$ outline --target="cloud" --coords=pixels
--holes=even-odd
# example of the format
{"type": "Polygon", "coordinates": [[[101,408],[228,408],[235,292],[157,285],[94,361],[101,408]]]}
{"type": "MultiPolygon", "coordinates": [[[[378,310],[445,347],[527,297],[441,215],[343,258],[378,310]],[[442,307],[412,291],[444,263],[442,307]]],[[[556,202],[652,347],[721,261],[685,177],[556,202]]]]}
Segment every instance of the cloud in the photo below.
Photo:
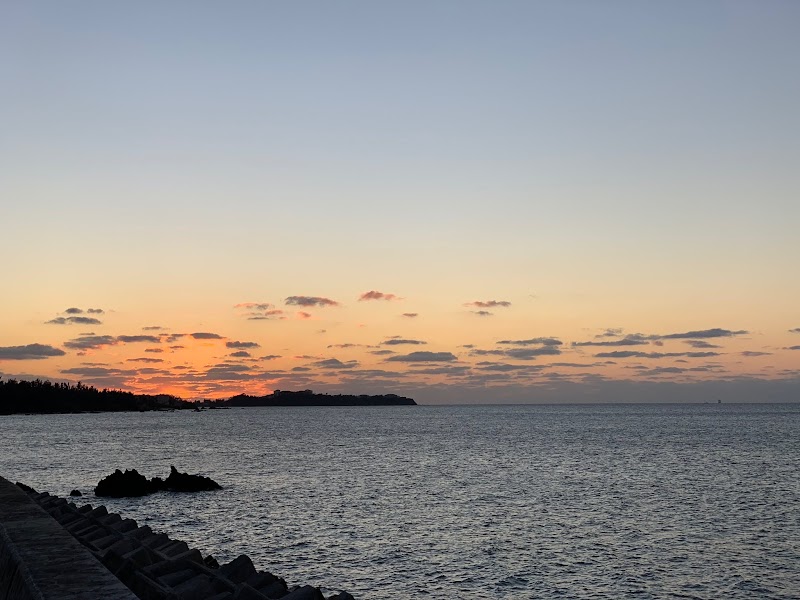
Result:
{"type": "Polygon", "coordinates": [[[788,330],[788,332],[792,333],[796,333],[800,334],[800,327],[796,328],[793,328],[788,330]]]}
{"type": "Polygon", "coordinates": [[[246,358],[251,357],[250,353],[244,350],[240,350],[235,352],[234,352],[229,355],[230,357],[241,358],[246,358]]]}
{"type": "Polygon", "coordinates": [[[711,329],[690,331],[682,333],[677,333],[655,336],[657,339],[700,339],[707,338],[730,337],[747,334],[750,332],[743,330],[739,330],[735,331],[718,328],[713,328],[711,329]]]}
{"type": "Polygon", "coordinates": [[[353,361],[343,362],[335,358],[331,358],[311,363],[315,366],[325,369],[350,369],[358,366],[358,361],[353,361]]]}
{"type": "Polygon", "coordinates": [[[647,376],[649,375],[653,375],[676,374],[683,373],[688,370],[680,367],[659,367],[640,371],[639,375],[647,376]]]}
{"type": "Polygon", "coordinates": [[[127,362],[132,362],[153,363],[163,363],[164,361],[163,359],[155,358],[141,357],[143,358],[135,358],[127,359],[127,362]]]}
{"type": "MultiPolygon", "coordinates": [[[[161,348],[148,348],[144,350],[144,352],[149,353],[161,353],[165,351],[161,348]]],[[[170,348],[182,348],[182,346],[173,346],[170,348]]]]}
{"type": "Polygon", "coordinates": [[[39,360],[57,356],[62,356],[67,354],[62,350],[49,345],[35,343],[22,346],[14,346],[0,347],[0,360],[39,360]]]}
{"type": "Polygon", "coordinates": [[[273,309],[258,313],[249,313],[247,316],[247,320],[269,320],[284,319],[284,311],[280,309],[273,309]]]}
{"type": "Polygon", "coordinates": [[[487,301],[474,301],[465,303],[464,306],[470,307],[483,308],[510,307],[512,302],[507,301],[489,300],[487,301]]]}
{"type": "Polygon", "coordinates": [[[214,365],[207,369],[203,375],[203,379],[227,381],[242,380],[250,380],[255,378],[254,374],[247,371],[251,371],[250,366],[232,363],[223,363],[214,365]]]}
{"type": "Polygon", "coordinates": [[[415,318],[419,316],[418,313],[412,313],[408,312],[410,313],[402,313],[401,317],[402,316],[408,318],[415,318]]]}
{"type": "Polygon", "coordinates": [[[475,349],[470,350],[470,355],[475,356],[487,356],[491,355],[500,356],[505,356],[507,351],[502,349],[491,350],[475,349]]]}
{"type": "Polygon", "coordinates": [[[103,323],[99,320],[93,317],[77,316],[72,316],[68,317],[57,317],[46,322],[46,324],[69,325],[73,324],[88,325],[99,325],[103,323]]]}
{"type": "Polygon", "coordinates": [[[244,303],[239,303],[233,306],[236,309],[244,309],[262,311],[268,310],[274,308],[274,305],[269,303],[262,303],[246,302],[244,303]]]}
{"type": "Polygon", "coordinates": [[[448,365],[446,366],[423,368],[416,368],[408,373],[415,375],[463,375],[469,372],[470,368],[469,366],[463,366],[448,365]]]}
{"type": "Polygon", "coordinates": [[[523,340],[501,340],[496,343],[500,345],[512,345],[525,346],[534,345],[555,346],[559,346],[563,344],[563,342],[555,338],[549,337],[539,337],[523,340]]]}
{"type": "Polygon", "coordinates": [[[543,346],[536,348],[528,348],[526,347],[520,348],[489,350],[474,349],[469,352],[474,356],[502,356],[519,360],[531,360],[538,356],[555,355],[561,355],[561,350],[556,346],[543,346]]]}
{"type": "Polygon", "coordinates": [[[159,331],[164,329],[163,327],[159,326],[146,326],[141,328],[144,331],[159,331]]]}
{"type": "Polygon", "coordinates": [[[477,368],[484,371],[504,372],[525,371],[537,371],[548,367],[546,365],[515,365],[504,363],[496,363],[483,361],[477,364],[477,368]]]}
{"type": "Polygon", "coordinates": [[[360,301],[379,300],[390,301],[403,300],[394,294],[381,292],[372,290],[361,294],[358,300],[360,301]]]}
{"type": "Polygon", "coordinates": [[[516,348],[504,351],[504,355],[508,357],[520,360],[531,360],[538,356],[553,355],[560,355],[561,353],[560,348],[553,346],[544,346],[537,348],[516,348]]]}
{"type": "Polygon", "coordinates": [[[264,302],[260,303],[252,302],[246,302],[234,305],[234,309],[243,309],[249,311],[243,315],[249,320],[270,320],[283,319],[284,310],[276,309],[273,304],[264,302]]]}
{"type": "Polygon", "coordinates": [[[84,335],[64,343],[64,347],[77,350],[82,350],[97,349],[106,346],[114,345],[118,342],[113,336],[107,335],[84,335]]]}
{"type": "Polygon", "coordinates": [[[396,338],[392,338],[381,342],[381,345],[386,345],[390,346],[397,345],[424,345],[428,343],[420,340],[410,339],[396,338]]]}
{"type": "Polygon", "coordinates": [[[261,346],[257,342],[243,341],[226,341],[226,347],[232,349],[236,349],[257,348],[261,346]]]}
{"type": "MultiPolygon", "coordinates": [[[[732,337],[750,333],[744,330],[730,330],[719,328],[713,328],[702,330],[695,330],[679,333],[646,335],[637,333],[625,335],[621,340],[613,340],[578,342],[573,342],[572,345],[576,347],[585,346],[608,346],[606,347],[645,345],[651,341],[656,345],[663,345],[662,340],[679,339],[697,348],[714,348],[719,346],[705,345],[702,340],[711,338],[732,337]]],[[[595,336],[595,338],[601,338],[614,337],[622,333],[622,329],[608,329],[603,333],[595,336]]]]}
{"type": "Polygon", "coordinates": [[[102,309],[90,308],[86,311],[80,308],[76,307],[69,307],[62,312],[68,315],[80,315],[85,313],[83,312],[87,312],[90,314],[104,314],[104,311],[102,309]]]}
{"type": "Polygon", "coordinates": [[[117,368],[113,368],[92,366],[83,366],[81,367],[75,367],[61,370],[61,373],[76,375],[87,377],[100,377],[126,375],[134,374],[136,372],[129,370],[122,370],[117,368]]]}
{"type": "Polygon", "coordinates": [[[335,348],[344,349],[358,347],[363,347],[363,345],[361,344],[347,343],[341,343],[339,344],[331,344],[326,347],[329,348],[335,348]]]}
{"type": "Polygon", "coordinates": [[[142,342],[149,343],[160,343],[160,338],[156,336],[146,335],[121,335],[116,338],[118,342],[127,343],[138,343],[142,342]]]}
{"type": "Polygon", "coordinates": [[[290,296],[285,299],[285,304],[306,307],[310,307],[314,306],[318,307],[335,306],[340,306],[340,303],[328,298],[323,297],[303,296],[290,296]]]}
{"type": "Polygon", "coordinates": [[[281,358],[281,355],[265,355],[258,358],[261,360],[272,360],[276,359],[281,358]]]}
{"type": "Polygon", "coordinates": [[[370,354],[381,356],[379,355],[391,355],[396,353],[395,351],[386,349],[382,349],[384,350],[378,350],[370,351],[370,354]]]}
{"type": "Polygon", "coordinates": [[[768,356],[773,354],[771,352],[753,351],[743,351],[739,353],[743,356],[752,357],[768,356]]]}
{"type": "Polygon", "coordinates": [[[481,310],[477,311],[470,311],[471,313],[477,315],[475,316],[486,317],[493,316],[493,313],[490,312],[485,310],[481,310]]]}
{"type": "Polygon", "coordinates": [[[604,352],[596,354],[595,357],[614,358],[624,358],[643,357],[647,357],[647,353],[632,351],[614,351],[610,352],[604,352]]]}
{"type": "Polygon", "coordinates": [[[215,333],[202,332],[190,333],[191,337],[197,340],[211,340],[224,339],[223,337],[215,333]]]}
{"type": "Polygon", "coordinates": [[[296,314],[297,318],[302,320],[306,320],[311,318],[313,316],[309,313],[304,311],[298,311],[296,314]]]}
{"type": "Polygon", "coordinates": [[[715,356],[719,356],[721,353],[713,352],[677,352],[665,353],[655,352],[619,351],[613,351],[611,352],[603,352],[593,355],[598,358],[648,358],[653,359],[671,357],[680,357],[701,358],[715,356]]]}
{"type": "Polygon", "coordinates": [[[784,348],[784,349],[791,350],[800,350],[800,345],[795,345],[793,346],[792,346],[784,348]]]}
{"type": "Polygon", "coordinates": [[[685,340],[684,343],[694,348],[698,348],[711,349],[719,348],[723,347],[703,340],[685,340]]]}
{"type": "Polygon", "coordinates": [[[605,332],[595,335],[595,338],[616,337],[620,337],[623,332],[623,328],[608,328],[603,331],[605,332]]]}
{"type": "Polygon", "coordinates": [[[615,347],[626,346],[647,345],[649,342],[639,337],[627,336],[625,338],[618,340],[589,341],[579,342],[573,342],[572,347],[593,346],[615,347]]]}
{"type": "Polygon", "coordinates": [[[457,360],[456,356],[449,352],[436,352],[418,351],[407,354],[392,356],[384,360],[394,362],[406,362],[410,363],[419,362],[448,362],[457,360]]]}

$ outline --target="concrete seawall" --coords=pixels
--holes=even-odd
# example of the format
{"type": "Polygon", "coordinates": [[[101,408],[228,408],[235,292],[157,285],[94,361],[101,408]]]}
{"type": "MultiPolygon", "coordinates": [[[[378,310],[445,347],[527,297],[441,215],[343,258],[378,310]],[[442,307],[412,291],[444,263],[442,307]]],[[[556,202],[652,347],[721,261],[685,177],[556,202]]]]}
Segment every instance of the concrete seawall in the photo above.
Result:
{"type": "Polygon", "coordinates": [[[14,484],[0,476],[0,600],[56,600],[81,599],[136,600],[136,596],[126,587],[81,544],[22,490],[14,484]]]}
{"type": "Polygon", "coordinates": [[[177,600],[354,600],[350,594],[341,591],[325,598],[321,589],[308,585],[287,586],[285,580],[266,571],[259,571],[245,554],[222,566],[211,556],[205,557],[182,541],[178,541],[106,510],[105,506],[77,505],[65,499],[18,486],[0,477],[0,600],[60,600],[64,599],[177,600]]]}

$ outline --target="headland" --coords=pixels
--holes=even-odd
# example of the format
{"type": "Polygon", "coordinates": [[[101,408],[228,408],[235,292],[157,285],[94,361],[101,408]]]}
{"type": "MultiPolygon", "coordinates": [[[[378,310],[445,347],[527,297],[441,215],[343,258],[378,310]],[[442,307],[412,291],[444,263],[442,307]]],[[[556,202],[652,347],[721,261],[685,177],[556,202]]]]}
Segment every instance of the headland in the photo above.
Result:
{"type": "Polygon", "coordinates": [[[105,389],[101,390],[81,384],[57,383],[39,379],[31,381],[10,379],[0,381],[0,415],[23,414],[43,414],[97,412],[196,410],[201,408],[319,406],[374,406],[417,405],[413,399],[392,394],[368,395],[332,394],[316,393],[310,390],[294,391],[277,391],[263,396],[240,394],[230,398],[200,402],[188,401],[172,395],[162,394],[152,395],[105,389]]]}

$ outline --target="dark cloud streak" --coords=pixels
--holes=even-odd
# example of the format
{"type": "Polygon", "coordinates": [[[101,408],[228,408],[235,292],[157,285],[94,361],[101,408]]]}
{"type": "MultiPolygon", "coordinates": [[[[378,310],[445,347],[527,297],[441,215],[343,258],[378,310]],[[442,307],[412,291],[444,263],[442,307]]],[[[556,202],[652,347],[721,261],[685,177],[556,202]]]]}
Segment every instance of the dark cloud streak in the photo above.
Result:
{"type": "Polygon", "coordinates": [[[57,317],[46,322],[46,324],[67,325],[77,324],[82,325],[102,325],[101,321],[93,317],[77,316],[70,316],[68,317],[57,317]]]}
{"type": "Polygon", "coordinates": [[[63,350],[44,344],[34,343],[29,345],[0,347],[0,360],[39,360],[58,356],[62,356],[66,354],[63,350]]]}
{"type": "Polygon", "coordinates": [[[403,299],[394,294],[381,292],[373,290],[360,294],[358,301],[365,301],[376,300],[393,301],[401,300],[403,299]]]}
{"type": "Polygon", "coordinates": [[[290,296],[285,299],[285,304],[306,307],[313,307],[340,306],[340,303],[328,298],[323,297],[305,296],[290,296]]]}
{"type": "Polygon", "coordinates": [[[457,360],[456,356],[449,352],[434,352],[418,351],[407,354],[392,356],[386,359],[387,362],[405,362],[409,363],[424,362],[449,362],[457,360]]]}
{"type": "Polygon", "coordinates": [[[489,300],[485,301],[474,301],[465,303],[464,306],[470,307],[483,308],[510,307],[512,303],[508,301],[500,300],[502,301],[494,300],[489,300]]]}
{"type": "Polygon", "coordinates": [[[241,349],[254,348],[258,348],[261,346],[256,342],[244,341],[226,341],[226,347],[232,349],[241,349]]]}

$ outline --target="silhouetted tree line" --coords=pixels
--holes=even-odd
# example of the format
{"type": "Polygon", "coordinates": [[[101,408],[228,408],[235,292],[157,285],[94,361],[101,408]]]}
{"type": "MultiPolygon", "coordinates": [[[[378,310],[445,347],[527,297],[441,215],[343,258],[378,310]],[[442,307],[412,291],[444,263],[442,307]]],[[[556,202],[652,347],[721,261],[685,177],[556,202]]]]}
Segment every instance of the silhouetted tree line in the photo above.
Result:
{"type": "Polygon", "coordinates": [[[32,381],[4,380],[0,379],[0,415],[24,413],[66,413],[98,411],[104,412],[158,410],[182,408],[191,408],[193,405],[177,397],[169,395],[148,395],[108,389],[99,390],[94,387],[82,384],[58,383],[37,379],[32,381]]]}

